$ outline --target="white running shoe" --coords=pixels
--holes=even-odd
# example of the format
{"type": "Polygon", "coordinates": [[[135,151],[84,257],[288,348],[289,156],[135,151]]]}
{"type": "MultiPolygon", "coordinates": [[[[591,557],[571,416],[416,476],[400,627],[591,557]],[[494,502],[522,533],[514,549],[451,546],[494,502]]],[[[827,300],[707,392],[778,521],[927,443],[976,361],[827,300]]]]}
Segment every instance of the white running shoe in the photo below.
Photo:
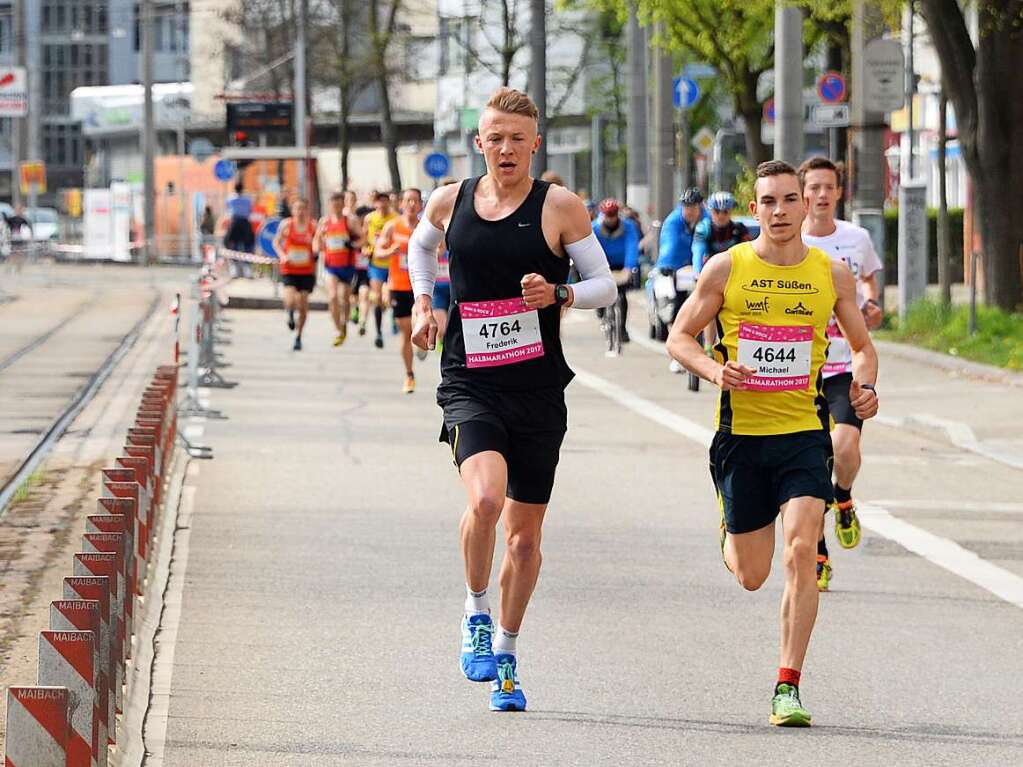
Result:
{"type": "Polygon", "coordinates": [[[669,371],[674,374],[680,374],[684,372],[683,366],[676,360],[672,359],[669,364],[669,371]]]}

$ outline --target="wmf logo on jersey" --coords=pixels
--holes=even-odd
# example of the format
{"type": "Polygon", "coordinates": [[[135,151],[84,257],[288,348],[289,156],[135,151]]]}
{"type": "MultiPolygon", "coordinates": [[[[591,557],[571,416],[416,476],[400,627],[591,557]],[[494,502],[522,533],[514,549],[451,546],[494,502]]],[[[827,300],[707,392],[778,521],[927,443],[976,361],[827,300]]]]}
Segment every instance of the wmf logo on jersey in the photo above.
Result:
{"type": "Polygon", "coordinates": [[[769,311],[769,299],[765,297],[762,299],[757,301],[745,300],[746,310],[743,314],[746,315],[766,315],[769,311]]]}

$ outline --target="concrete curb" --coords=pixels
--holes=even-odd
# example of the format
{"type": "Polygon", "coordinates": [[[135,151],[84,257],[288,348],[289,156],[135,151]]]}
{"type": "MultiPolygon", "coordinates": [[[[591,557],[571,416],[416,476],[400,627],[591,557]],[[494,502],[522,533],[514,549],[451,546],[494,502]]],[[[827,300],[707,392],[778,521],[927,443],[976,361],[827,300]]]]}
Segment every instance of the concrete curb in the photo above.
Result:
{"type": "MultiPolygon", "coordinates": [[[[279,298],[264,298],[249,296],[234,296],[228,295],[228,300],[227,309],[234,309],[277,310],[283,310],[283,300],[279,298]]],[[[323,301],[309,301],[309,309],[312,311],[327,311],[327,304],[323,301]]]]}
{"type": "Polygon", "coordinates": [[[1010,385],[1023,388],[1023,374],[1017,373],[995,366],[970,361],[949,355],[898,342],[874,340],[874,344],[882,354],[901,358],[913,362],[938,368],[957,375],[1010,385]]]}

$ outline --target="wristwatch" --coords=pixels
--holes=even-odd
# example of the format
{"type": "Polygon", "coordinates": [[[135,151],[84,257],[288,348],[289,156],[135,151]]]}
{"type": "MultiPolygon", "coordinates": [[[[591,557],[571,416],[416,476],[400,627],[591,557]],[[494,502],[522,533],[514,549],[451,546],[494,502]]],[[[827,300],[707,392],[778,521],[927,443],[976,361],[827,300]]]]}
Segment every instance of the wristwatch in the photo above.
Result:
{"type": "Polygon", "coordinates": [[[554,296],[555,294],[555,304],[558,306],[563,306],[568,302],[570,295],[567,285],[560,284],[555,286],[554,296]]]}
{"type": "Polygon", "coordinates": [[[877,397],[877,392],[874,384],[864,383],[866,384],[861,384],[861,389],[870,390],[875,394],[875,397],[877,397]]]}

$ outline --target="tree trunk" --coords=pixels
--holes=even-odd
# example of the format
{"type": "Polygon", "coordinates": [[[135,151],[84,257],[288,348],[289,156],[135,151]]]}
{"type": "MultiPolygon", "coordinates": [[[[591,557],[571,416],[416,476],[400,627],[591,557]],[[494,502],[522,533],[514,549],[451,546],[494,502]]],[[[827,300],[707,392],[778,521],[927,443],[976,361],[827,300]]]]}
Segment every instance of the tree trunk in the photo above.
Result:
{"type": "Polygon", "coordinates": [[[502,62],[501,73],[501,80],[502,86],[508,87],[510,83],[510,75],[512,63],[516,50],[514,46],[516,31],[512,26],[509,4],[509,0],[502,0],[502,27],[503,31],[501,55],[502,62]]]}
{"type": "Polygon", "coordinates": [[[1020,249],[1023,242],[1023,216],[1018,215],[1023,206],[1023,80],[1018,74],[1021,33],[1009,20],[1018,12],[1019,0],[1007,3],[994,0],[982,0],[978,3],[982,29],[977,50],[973,47],[961,8],[955,0],[921,0],[920,6],[942,65],[942,76],[956,113],[960,148],[974,187],[974,220],[978,222],[983,246],[984,297],[986,302],[1007,311],[1017,310],[1023,297],[1021,278],[1020,249]]]}
{"type": "MultiPolygon", "coordinates": [[[[402,187],[397,158],[397,137],[392,113],[389,89],[390,73],[388,69],[387,52],[391,39],[391,29],[381,29],[380,8],[380,0],[371,0],[368,4],[368,17],[373,53],[373,74],[378,87],[381,103],[381,140],[385,148],[393,191],[400,192],[402,187]]],[[[392,0],[395,4],[400,0],[392,0]]]]}
{"type": "Polygon", "coordinates": [[[342,190],[347,190],[349,186],[349,159],[351,140],[349,128],[349,111],[352,99],[352,91],[351,72],[349,68],[350,47],[351,37],[350,32],[352,0],[341,0],[341,11],[339,85],[339,165],[342,190]]]}
{"type": "MultiPolygon", "coordinates": [[[[978,116],[976,147],[980,168],[971,172],[977,194],[984,254],[985,301],[1008,311],[1019,310],[1022,298],[1020,249],[1023,244],[1023,161],[1023,78],[1019,77],[1020,51],[1023,34],[1008,21],[1011,11],[1005,8],[998,28],[982,33],[978,52],[976,73],[978,116]]],[[[981,3],[982,25],[985,5],[993,12],[998,3],[981,3]]],[[[1008,3],[1019,9],[1020,3],[1008,3]]]]}
{"type": "Polygon", "coordinates": [[[951,241],[948,214],[946,158],[947,158],[947,134],[946,127],[948,99],[943,88],[940,95],[938,138],[938,164],[939,202],[937,224],[937,241],[938,275],[941,303],[945,306],[951,305],[951,281],[950,277],[951,241]]]}

